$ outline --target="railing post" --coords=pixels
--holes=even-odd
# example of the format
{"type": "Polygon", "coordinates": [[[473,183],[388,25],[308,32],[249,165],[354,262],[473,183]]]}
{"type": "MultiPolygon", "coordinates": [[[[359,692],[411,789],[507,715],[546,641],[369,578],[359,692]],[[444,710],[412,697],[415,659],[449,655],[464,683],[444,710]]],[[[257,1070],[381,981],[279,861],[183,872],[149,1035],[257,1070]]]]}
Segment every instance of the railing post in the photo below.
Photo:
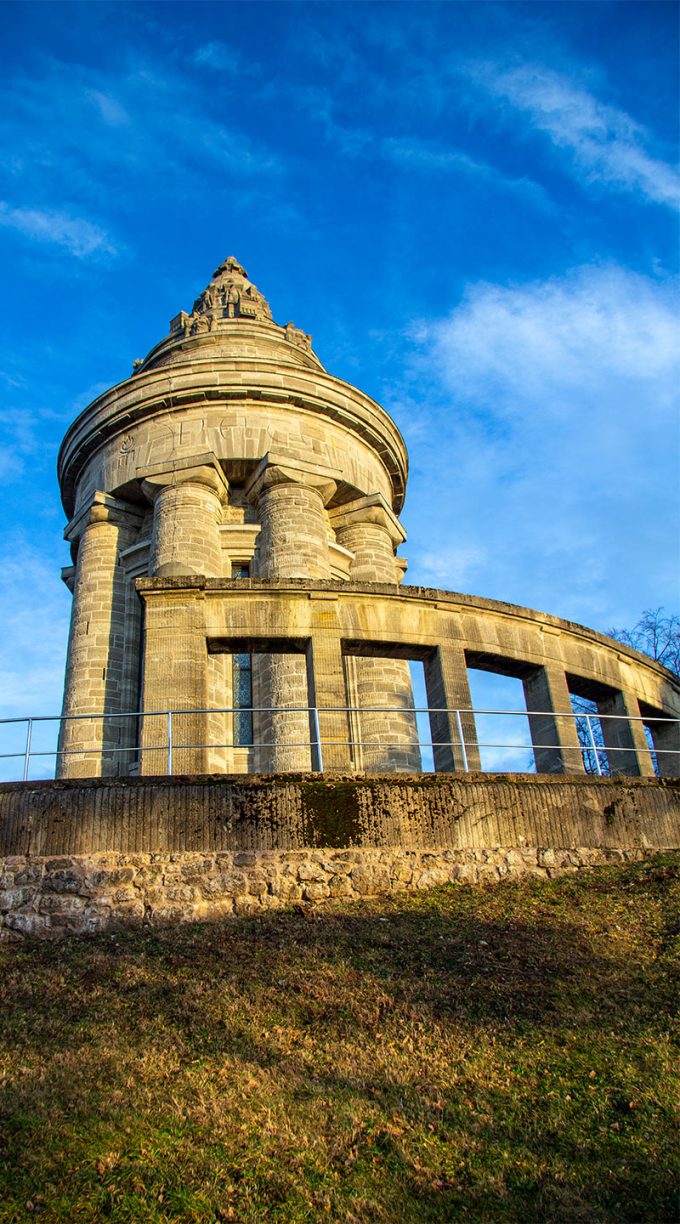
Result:
{"type": "Polygon", "coordinates": [[[456,708],[454,712],[455,714],[457,728],[458,732],[462,766],[464,772],[468,772],[468,760],[460,709],[456,708]]]}
{"type": "Polygon", "coordinates": [[[23,781],[26,782],[28,779],[30,757],[32,730],[32,717],[27,720],[27,732],[25,752],[23,781]]]}
{"type": "Polygon", "coordinates": [[[313,768],[319,772],[323,772],[323,759],[318,708],[314,706],[309,708],[312,731],[312,752],[313,768]]]}
{"type": "Polygon", "coordinates": [[[168,709],[167,716],[167,772],[168,776],[172,775],[173,767],[172,755],[173,751],[172,734],[172,711],[168,709]]]}
{"type": "Polygon", "coordinates": [[[586,713],[585,716],[590,740],[595,762],[597,774],[602,777],[602,771],[599,758],[598,749],[596,745],[591,722],[591,716],[586,713]]]}

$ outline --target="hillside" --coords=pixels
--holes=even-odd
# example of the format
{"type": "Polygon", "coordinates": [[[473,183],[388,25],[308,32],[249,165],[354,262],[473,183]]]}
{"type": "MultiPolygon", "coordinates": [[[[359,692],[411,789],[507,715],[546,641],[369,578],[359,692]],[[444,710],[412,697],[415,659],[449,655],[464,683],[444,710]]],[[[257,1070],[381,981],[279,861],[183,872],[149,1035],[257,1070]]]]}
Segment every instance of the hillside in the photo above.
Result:
{"type": "Polygon", "coordinates": [[[666,854],[644,863],[544,881],[441,888],[378,902],[326,905],[196,926],[76,939],[57,945],[3,945],[0,1065],[1,1221],[290,1221],[603,1221],[670,1221],[676,1217],[677,1158],[671,1025],[680,886],[680,855],[666,854]]]}

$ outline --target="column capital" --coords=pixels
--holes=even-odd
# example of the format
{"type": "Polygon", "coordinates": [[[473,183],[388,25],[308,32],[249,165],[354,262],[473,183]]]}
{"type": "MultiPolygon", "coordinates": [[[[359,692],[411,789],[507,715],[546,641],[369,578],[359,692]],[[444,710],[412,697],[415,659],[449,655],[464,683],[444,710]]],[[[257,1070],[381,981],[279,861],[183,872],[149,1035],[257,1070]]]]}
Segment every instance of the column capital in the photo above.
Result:
{"type": "Polygon", "coordinates": [[[277,485],[288,484],[297,484],[316,489],[325,505],[334,495],[341,472],[337,469],[268,452],[263,458],[246,486],[245,493],[249,501],[256,502],[264,491],[277,485]]]}
{"type": "Polygon", "coordinates": [[[92,501],[80,510],[70,521],[64,530],[64,538],[71,543],[77,542],[88,527],[97,524],[107,523],[117,526],[126,526],[134,529],[139,527],[143,519],[143,511],[122,500],[98,491],[93,494],[92,501]]]}
{"type": "Polygon", "coordinates": [[[334,531],[367,523],[375,524],[384,528],[390,536],[392,543],[395,547],[406,540],[406,532],[384,497],[380,492],[353,500],[328,512],[334,531]]]}
{"type": "Polygon", "coordinates": [[[228,497],[228,483],[217,458],[212,452],[208,452],[175,460],[168,466],[167,462],[147,468],[141,482],[142,492],[153,504],[163,489],[169,486],[175,487],[182,484],[196,484],[206,487],[217,495],[222,505],[226,504],[228,497]]]}

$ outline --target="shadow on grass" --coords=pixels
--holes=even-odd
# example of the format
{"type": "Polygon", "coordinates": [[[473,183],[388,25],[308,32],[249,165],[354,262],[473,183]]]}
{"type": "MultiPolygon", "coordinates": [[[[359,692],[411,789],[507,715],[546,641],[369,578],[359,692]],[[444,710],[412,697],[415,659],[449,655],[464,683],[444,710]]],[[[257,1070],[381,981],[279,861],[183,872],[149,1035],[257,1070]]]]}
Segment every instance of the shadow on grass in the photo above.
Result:
{"type": "Polygon", "coordinates": [[[80,1205],[57,1211],[48,1192],[43,1209],[57,1219],[188,1219],[506,1220],[672,1220],[672,1095],[664,1096],[666,1033],[674,1010],[671,894],[677,887],[677,860],[550,881],[515,883],[489,889],[451,888],[379,902],[272,913],[206,925],[138,932],[6,949],[1,1028],[5,1073],[1,1105],[8,1202],[35,1194],[36,1180],[56,1185],[59,1162],[70,1168],[80,1205]],[[127,1147],[132,1152],[123,1185],[142,1183],[142,1207],[121,1206],[97,1171],[99,1149],[127,1147]],[[169,1134],[166,1155],[142,1159],[144,1143],[169,1134]],[[179,1190],[185,1182],[196,1187],[194,1205],[179,1190]]]}

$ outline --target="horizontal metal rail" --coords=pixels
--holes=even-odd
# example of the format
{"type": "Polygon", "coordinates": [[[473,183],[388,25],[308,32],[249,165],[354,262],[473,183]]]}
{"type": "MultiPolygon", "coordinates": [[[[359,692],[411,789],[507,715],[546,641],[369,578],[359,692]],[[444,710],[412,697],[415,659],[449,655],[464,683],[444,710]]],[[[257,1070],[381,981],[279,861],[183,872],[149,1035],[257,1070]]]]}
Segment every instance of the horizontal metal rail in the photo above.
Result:
{"type": "MultiPolygon", "coordinates": [[[[173,753],[180,751],[284,748],[289,749],[310,749],[318,772],[323,770],[323,748],[340,746],[399,751],[446,748],[459,750],[464,772],[469,770],[469,748],[544,751],[580,751],[584,760],[591,755],[598,775],[603,773],[602,762],[610,754],[638,753],[636,745],[609,745],[597,742],[593,723],[639,723],[648,728],[666,724],[680,726],[680,720],[664,715],[646,717],[570,711],[540,711],[407,706],[299,706],[197,707],[167,710],[133,711],[0,718],[0,727],[26,726],[25,743],[20,752],[0,752],[0,761],[24,759],[23,780],[28,781],[31,760],[38,758],[91,757],[123,753],[133,756],[161,752],[167,755],[167,773],[173,773],[173,753]],[[233,741],[176,742],[176,720],[189,716],[240,715],[285,715],[304,714],[310,719],[310,739],[284,742],[261,737],[250,745],[233,741]],[[60,725],[75,722],[109,722],[113,720],[148,720],[157,718],[166,720],[164,744],[97,745],[47,749],[34,747],[35,724],[54,723],[60,725]],[[321,736],[321,719],[330,714],[384,714],[446,716],[455,724],[454,738],[425,740],[419,736],[399,741],[356,738],[350,734],[341,739],[321,736]],[[465,734],[464,721],[487,717],[566,719],[576,726],[585,724],[588,742],[571,745],[533,742],[519,743],[500,740],[479,741],[475,731],[465,734]]],[[[652,759],[659,750],[666,756],[680,756],[680,748],[649,749],[652,759]]]]}

